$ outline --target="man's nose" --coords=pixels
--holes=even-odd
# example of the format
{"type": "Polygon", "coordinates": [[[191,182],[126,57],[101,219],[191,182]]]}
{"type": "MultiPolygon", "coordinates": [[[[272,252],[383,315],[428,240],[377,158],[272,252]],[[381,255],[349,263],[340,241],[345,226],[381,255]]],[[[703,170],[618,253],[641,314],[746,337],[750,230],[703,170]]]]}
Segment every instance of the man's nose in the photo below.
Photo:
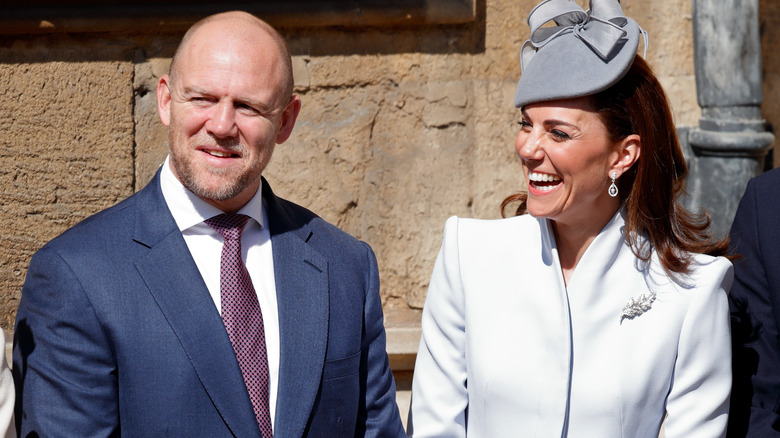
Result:
{"type": "Polygon", "coordinates": [[[236,125],[236,112],[232,103],[221,101],[216,106],[207,126],[207,130],[218,138],[227,138],[234,137],[238,134],[238,129],[236,125]]]}

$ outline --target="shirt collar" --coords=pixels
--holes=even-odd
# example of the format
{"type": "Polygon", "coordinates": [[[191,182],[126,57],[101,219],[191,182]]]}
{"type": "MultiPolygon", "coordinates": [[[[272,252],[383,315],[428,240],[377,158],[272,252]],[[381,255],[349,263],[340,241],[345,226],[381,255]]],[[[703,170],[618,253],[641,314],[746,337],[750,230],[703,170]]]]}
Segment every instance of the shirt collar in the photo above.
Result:
{"type": "MultiPolygon", "coordinates": [[[[200,198],[188,189],[184,187],[172,171],[170,167],[170,156],[168,156],[162,166],[160,178],[161,189],[167,205],[180,231],[186,230],[224,212],[200,198]]],[[[264,221],[262,191],[262,184],[248,203],[241,208],[237,213],[246,215],[255,220],[261,228],[265,228],[264,221]]]]}

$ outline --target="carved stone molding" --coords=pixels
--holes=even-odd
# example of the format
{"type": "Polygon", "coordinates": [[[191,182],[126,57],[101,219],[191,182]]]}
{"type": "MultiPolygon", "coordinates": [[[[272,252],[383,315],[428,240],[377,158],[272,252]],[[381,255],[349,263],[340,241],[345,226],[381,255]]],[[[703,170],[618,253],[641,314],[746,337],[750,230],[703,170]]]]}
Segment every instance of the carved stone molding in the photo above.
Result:
{"type": "Polygon", "coordinates": [[[473,22],[476,18],[475,0],[341,0],[323,1],[301,0],[267,1],[227,1],[171,0],[163,4],[146,0],[65,0],[61,1],[43,0],[6,0],[0,8],[0,34],[11,35],[53,33],[120,32],[182,32],[200,18],[214,13],[231,10],[244,10],[260,17],[276,27],[312,27],[335,26],[347,27],[458,24],[473,22]]]}

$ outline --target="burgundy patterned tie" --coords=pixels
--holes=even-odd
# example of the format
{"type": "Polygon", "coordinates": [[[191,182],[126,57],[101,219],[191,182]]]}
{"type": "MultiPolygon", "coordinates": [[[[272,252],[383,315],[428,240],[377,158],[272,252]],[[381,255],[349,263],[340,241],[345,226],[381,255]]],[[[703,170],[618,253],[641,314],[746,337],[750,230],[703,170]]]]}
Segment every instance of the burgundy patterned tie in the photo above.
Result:
{"type": "Polygon", "coordinates": [[[222,318],[238,361],[254,410],[263,438],[271,438],[273,434],[270,418],[269,399],[269,374],[263,320],[256,293],[241,255],[241,233],[250,218],[246,215],[230,214],[222,214],[204,221],[223,236],[224,242],[221,258],[220,281],[222,318]]]}

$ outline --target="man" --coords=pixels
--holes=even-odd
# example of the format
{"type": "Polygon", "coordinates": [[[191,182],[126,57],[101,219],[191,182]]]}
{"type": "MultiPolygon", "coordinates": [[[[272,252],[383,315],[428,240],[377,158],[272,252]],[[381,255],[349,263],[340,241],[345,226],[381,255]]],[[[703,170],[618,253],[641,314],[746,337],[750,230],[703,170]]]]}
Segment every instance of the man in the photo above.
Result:
{"type": "Polygon", "coordinates": [[[750,181],[740,202],[731,231],[731,253],[741,255],[735,262],[735,279],[729,297],[731,311],[734,372],[728,435],[733,438],[754,437],[759,438],[780,437],[780,341],[778,328],[780,324],[780,228],[777,223],[780,218],[780,169],[776,169],[758,176],[750,181]]]}
{"type": "Polygon", "coordinates": [[[17,420],[21,436],[118,436],[289,437],[404,436],[386,353],[376,262],[371,249],[303,208],[276,197],[261,175],[275,147],[290,136],[302,103],[292,92],[291,54],[281,36],[267,24],[244,12],[231,12],[208,17],[189,29],[173,58],[170,74],[160,78],[157,93],[161,121],[168,127],[170,156],[148,186],[123,202],[89,218],[43,247],[32,259],[17,315],[13,369],[17,386],[17,420]]]}

